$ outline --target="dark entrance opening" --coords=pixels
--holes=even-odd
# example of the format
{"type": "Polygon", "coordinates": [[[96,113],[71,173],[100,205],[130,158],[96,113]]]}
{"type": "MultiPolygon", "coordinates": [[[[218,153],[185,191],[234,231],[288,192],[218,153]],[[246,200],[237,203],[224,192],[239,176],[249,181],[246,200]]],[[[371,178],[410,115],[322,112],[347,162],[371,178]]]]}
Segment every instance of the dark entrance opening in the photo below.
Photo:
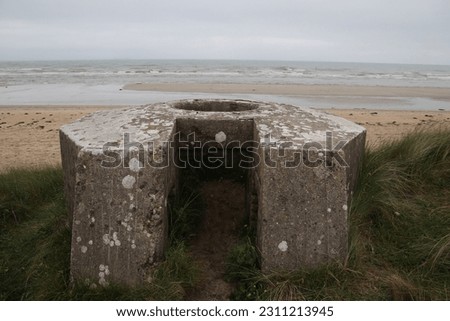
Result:
{"type": "Polygon", "coordinates": [[[256,152],[253,142],[253,121],[231,121],[227,120],[217,121],[190,119],[178,119],[176,126],[175,145],[178,175],[178,193],[190,193],[195,196],[200,214],[197,220],[192,234],[187,237],[187,244],[191,255],[201,270],[201,287],[192,291],[188,297],[193,300],[228,300],[234,289],[233,285],[224,280],[230,250],[238,244],[246,225],[255,218],[257,198],[252,187],[252,178],[256,152]]]}

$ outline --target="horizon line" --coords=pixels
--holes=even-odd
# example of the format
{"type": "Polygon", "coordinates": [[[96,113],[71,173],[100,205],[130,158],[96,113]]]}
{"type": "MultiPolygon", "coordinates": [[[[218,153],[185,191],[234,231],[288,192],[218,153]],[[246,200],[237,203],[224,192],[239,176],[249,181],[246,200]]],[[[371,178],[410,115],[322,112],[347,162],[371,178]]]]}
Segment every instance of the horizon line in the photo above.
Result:
{"type": "Polygon", "coordinates": [[[88,61],[219,61],[226,62],[224,61],[249,62],[288,62],[319,63],[336,63],[359,64],[368,64],[391,65],[412,65],[435,66],[450,66],[450,64],[432,63],[413,63],[391,62],[355,61],[311,60],[274,59],[252,59],[244,58],[246,59],[228,58],[80,58],[76,58],[36,59],[4,59],[0,58],[0,63],[30,62],[56,62],[54,61],[63,62],[88,61]]]}

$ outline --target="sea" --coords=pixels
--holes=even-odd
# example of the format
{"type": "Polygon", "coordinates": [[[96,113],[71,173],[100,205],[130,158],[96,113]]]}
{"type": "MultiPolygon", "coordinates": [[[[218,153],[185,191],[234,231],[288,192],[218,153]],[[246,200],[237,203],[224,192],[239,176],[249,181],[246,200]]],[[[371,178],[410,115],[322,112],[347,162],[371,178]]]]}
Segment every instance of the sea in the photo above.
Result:
{"type": "Polygon", "coordinates": [[[271,61],[190,60],[84,60],[80,61],[38,61],[0,62],[0,105],[119,105],[142,104],[181,99],[206,98],[228,98],[261,100],[302,105],[318,108],[363,108],[425,110],[450,110],[450,102],[447,96],[442,99],[400,97],[391,101],[372,99],[339,100],[273,95],[147,92],[127,90],[121,90],[124,85],[134,83],[181,83],[224,84],[297,84],[419,87],[435,87],[448,88],[450,94],[450,66],[442,65],[427,65],[327,62],[271,61]]]}

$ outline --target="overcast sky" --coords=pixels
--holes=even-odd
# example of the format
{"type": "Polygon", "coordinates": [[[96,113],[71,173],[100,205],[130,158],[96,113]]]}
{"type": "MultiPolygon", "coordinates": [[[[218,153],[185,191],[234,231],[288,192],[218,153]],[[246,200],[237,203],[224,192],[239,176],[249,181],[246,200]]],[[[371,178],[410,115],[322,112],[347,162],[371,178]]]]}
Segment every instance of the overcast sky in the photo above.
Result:
{"type": "Polygon", "coordinates": [[[0,0],[0,60],[85,59],[133,58],[138,59],[244,59],[378,62],[440,64],[450,64],[450,0],[264,0],[255,1],[239,0],[216,1],[208,0],[0,0]]]}

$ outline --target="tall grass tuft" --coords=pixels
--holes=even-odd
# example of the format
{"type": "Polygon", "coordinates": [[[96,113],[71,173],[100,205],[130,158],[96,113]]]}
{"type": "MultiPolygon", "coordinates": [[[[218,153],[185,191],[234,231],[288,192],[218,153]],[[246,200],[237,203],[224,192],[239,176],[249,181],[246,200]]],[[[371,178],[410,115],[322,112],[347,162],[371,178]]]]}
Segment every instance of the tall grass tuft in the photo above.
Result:
{"type": "Polygon", "coordinates": [[[39,170],[29,169],[13,169],[1,175],[0,186],[0,228],[5,227],[10,223],[17,224],[29,218],[33,213],[36,207],[51,201],[56,202],[60,201],[63,197],[62,188],[62,171],[51,167],[39,170]]]}
{"type": "MultiPolygon", "coordinates": [[[[337,263],[319,269],[288,272],[261,273],[257,268],[249,269],[247,264],[230,257],[231,275],[238,283],[236,298],[241,299],[295,300],[299,299],[318,300],[381,300],[402,300],[449,299],[450,278],[448,274],[450,263],[450,130],[442,128],[435,128],[431,130],[417,130],[399,140],[388,141],[374,149],[367,149],[360,168],[359,179],[353,198],[349,215],[350,234],[349,239],[349,256],[343,264],[337,263]]],[[[247,254],[241,254],[241,258],[250,255],[256,250],[247,248],[247,254]]]]}
{"type": "Polygon", "coordinates": [[[23,300],[57,298],[64,295],[69,284],[69,273],[70,237],[63,193],[62,171],[57,168],[47,168],[39,170],[10,170],[0,176],[0,216],[1,220],[0,235],[0,299],[23,300]]]}

